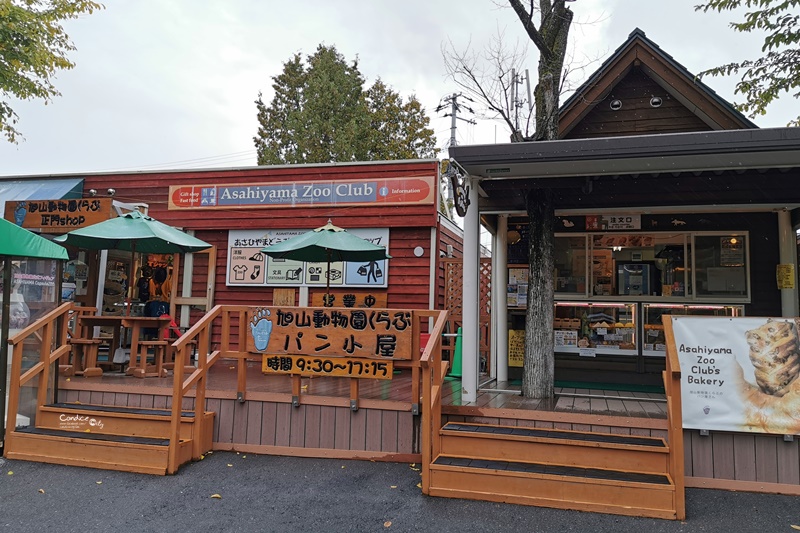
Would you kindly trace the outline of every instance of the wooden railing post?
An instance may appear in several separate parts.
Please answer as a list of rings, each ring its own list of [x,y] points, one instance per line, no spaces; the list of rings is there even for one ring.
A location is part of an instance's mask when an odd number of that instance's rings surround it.
[[[684,446],[682,422],[681,373],[680,363],[677,353],[671,317],[662,317],[667,351],[666,358],[666,369],[664,375],[665,388],[667,395],[668,417],[668,434],[670,454],[669,460],[671,477],[675,486],[675,496],[676,518],[680,520],[685,520],[685,482],[684,475],[685,469]]]

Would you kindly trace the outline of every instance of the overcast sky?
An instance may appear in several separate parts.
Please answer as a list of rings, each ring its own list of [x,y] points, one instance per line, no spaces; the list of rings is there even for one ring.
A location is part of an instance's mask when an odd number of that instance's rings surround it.
[[[62,95],[46,106],[40,101],[13,102],[25,140],[14,146],[0,138],[0,172],[1,176],[109,171],[255,166],[256,158],[252,139],[258,129],[254,101],[262,90],[265,102],[272,100],[271,80],[294,53],[312,54],[320,43],[334,45],[348,61],[359,58],[359,68],[369,84],[379,77],[405,98],[415,93],[430,116],[442,149],[450,139],[450,119],[434,109],[458,88],[446,78],[440,48],[449,39],[460,50],[469,43],[479,51],[500,28],[509,40],[528,41],[510,8],[498,8],[492,0],[386,2],[382,0],[297,0],[293,2],[238,0],[106,0],[106,9],[64,24],[77,49],[70,56],[77,67],[58,74],[55,82]],[[606,59],[637,27],[692,73],[727,62],[759,56],[762,37],[736,34],[727,25],[734,17],[729,13],[704,14],[693,11],[694,0],[578,0],[570,4],[576,19],[569,38],[576,63],[595,58]],[[506,142],[508,134],[499,123],[480,119],[475,126],[459,121],[457,139],[459,144]],[[754,120],[761,127],[781,127],[798,114],[798,101],[786,96],[764,116]],[[710,78],[704,81],[724,99],[735,101],[734,79]],[[536,55],[530,47],[529,70],[536,71]],[[585,73],[586,77],[600,65],[597,61]]]

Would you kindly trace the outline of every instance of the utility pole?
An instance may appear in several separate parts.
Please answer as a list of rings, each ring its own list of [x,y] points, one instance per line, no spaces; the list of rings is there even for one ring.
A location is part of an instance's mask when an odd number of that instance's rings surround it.
[[[529,111],[531,111],[533,103],[532,101],[530,87],[530,81],[528,71],[526,68],[524,77],[516,72],[515,69],[512,69],[512,81],[510,89],[511,95],[511,104],[513,108],[514,122],[514,136],[521,140],[523,136],[519,130],[519,109],[527,102],[521,98],[518,86],[522,85],[523,81],[526,83],[528,96],[527,100]]]
[[[449,103],[450,112],[443,115],[451,117],[451,136],[448,146],[457,146],[456,134],[457,126],[457,120],[461,120],[473,125],[477,122],[471,119],[466,119],[458,116],[458,113],[464,109],[474,114],[472,109],[459,103],[458,99],[461,98],[474,103],[473,100],[459,93],[453,93],[451,96],[444,98],[442,103],[434,110],[438,112],[446,109]],[[447,209],[451,219],[453,218],[452,213],[452,207],[454,204],[454,192],[449,179],[446,186],[447,196]]]
[[[443,99],[443,103],[438,106],[435,111],[438,112],[445,109],[449,103],[450,109],[450,113],[445,113],[444,117],[451,116],[451,138],[448,146],[456,146],[457,142],[456,138],[457,120],[462,120],[470,124],[475,125],[476,121],[469,119],[458,117],[458,112],[462,110],[462,108],[474,114],[474,111],[470,108],[466,106],[462,106],[458,101],[459,97],[474,103],[474,101],[460,93],[453,93],[452,95]]]

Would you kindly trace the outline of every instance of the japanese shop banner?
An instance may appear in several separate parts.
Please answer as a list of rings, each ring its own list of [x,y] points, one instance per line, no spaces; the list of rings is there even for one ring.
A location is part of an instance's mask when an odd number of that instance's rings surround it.
[[[339,356],[407,360],[411,359],[413,324],[411,310],[383,309],[373,309],[274,307],[260,307],[248,309],[249,331],[246,351],[267,354],[287,354],[325,356]]]
[[[302,229],[262,229],[260,230],[230,230],[228,236],[228,261],[226,282],[227,286],[285,286],[289,287],[306,286],[325,287],[328,268],[328,263],[310,263],[269,257],[261,251],[264,247],[278,243],[310,231]],[[330,289],[352,287],[377,287],[384,288],[388,286],[388,259],[376,261],[363,261],[351,262],[335,261],[330,264]],[[389,250],[389,228],[354,228],[347,231],[376,245],[382,246]]]
[[[710,317],[672,317],[675,344],[681,367],[681,384],[683,411],[683,424],[685,428],[743,432],[754,432],[780,434],[800,434],[800,354],[797,319],[790,318]]]
[[[263,208],[276,207],[367,206],[424,204],[433,204],[435,200],[435,189],[436,176],[421,176],[359,180],[291,181],[284,182],[272,181],[259,184],[242,184],[170,186],[168,209]]]

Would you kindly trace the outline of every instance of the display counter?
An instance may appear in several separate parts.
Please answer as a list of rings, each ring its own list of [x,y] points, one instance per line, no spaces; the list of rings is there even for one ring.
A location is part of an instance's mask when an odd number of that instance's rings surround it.
[[[664,356],[666,352],[666,345],[662,317],[666,315],[693,316],[721,316],[736,317],[744,315],[744,305],[705,305],[699,304],[695,305],[667,304],[643,304],[643,325],[642,356]]]
[[[555,306],[554,321],[555,353],[569,353],[590,356],[603,354],[616,355],[637,355],[637,303],[613,303],[607,302],[599,303],[557,302]]]
[[[634,302],[555,302],[553,324],[555,353],[590,357],[609,356],[630,356],[665,357],[666,346],[662,321],[663,315],[700,316],[726,316],[735,317],[744,315],[744,305],[680,304],[661,304]],[[524,330],[525,308],[510,309],[510,330]]]

